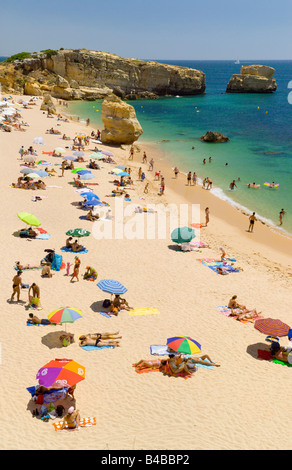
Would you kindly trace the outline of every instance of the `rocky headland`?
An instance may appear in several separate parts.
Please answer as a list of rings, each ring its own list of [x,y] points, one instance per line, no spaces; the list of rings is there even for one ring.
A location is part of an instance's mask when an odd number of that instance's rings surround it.
[[[96,51],[63,49],[55,51],[49,50],[38,53],[25,53],[17,54],[0,64],[0,81],[3,91],[39,96],[49,93],[52,97],[65,100],[91,100],[102,99],[113,93],[123,99],[150,98],[154,99],[160,96],[174,95],[188,95],[203,94],[205,90],[205,74],[198,70],[182,67],[135,59],[126,59],[110,53]]]

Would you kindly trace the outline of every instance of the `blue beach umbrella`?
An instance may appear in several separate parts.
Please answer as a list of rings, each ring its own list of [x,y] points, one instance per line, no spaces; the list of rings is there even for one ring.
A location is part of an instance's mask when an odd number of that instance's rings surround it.
[[[128,290],[118,281],[108,279],[106,280],[102,280],[97,283],[97,286],[103,291],[112,294],[123,294]]]
[[[86,173],[81,175],[80,174],[80,179],[90,179],[94,178],[94,175],[91,173]]]
[[[93,198],[89,200],[88,200],[83,203],[84,206],[94,206],[103,205],[103,204],[100,200]]]
[[[43,170],[36,171],[36,173],[41,177],[45,177],[49,176],[49,172],[48,174],[47,172]]]
[[[78,170],[76,173],[80,175],[91,174],[92,174],[91,171],[87,170]]]
[[[125,170],[127,167],[124,165],[119,165],[114,168],[118,169]]]
[[[81,196],[85,198],[88,200],[95,199],[99,200],[100,198],[95,194],[91,192],[87,192],[89,191],[80,193],[80,197]]]
[[[121,172],[117,174],[117,176],[122,177],[127,176],[131,176],[129,174],[123,171],[121,171]]]

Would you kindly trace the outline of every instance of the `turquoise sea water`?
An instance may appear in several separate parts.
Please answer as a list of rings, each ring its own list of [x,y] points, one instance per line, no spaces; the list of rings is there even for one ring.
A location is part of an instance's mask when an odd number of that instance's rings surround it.
[[[183,172],[196,171],[201,180],[208,175],[213,181],[213,193],[219,197],[256,212],[259,217],[276,226],[279,225],[279,212],[283,207],[286,212],[282,229],[292,234],[292,149],[291,145],[292,127],[292,106],[288,102],[288,84],[292,78],[292,61],[264,61],[276,69],[277,92],[270,94],[224,94],[228,82],[233,73],[239,73],[241,65],[246,65],[250,62],[242,62],[239,66],[231,61],[158,61],[202,70],[206,75],[206,95],[163,98],[156,100],[138,100],[129,102],[135,107],[136,113],[144,132],[139,141],[149,142],[166,140],[166,142],[158,143],[159,147],[166,152],[168,159]],[[103,125],[100,118],[101,101],[94,102],[78,102],[70,103],[69,112],[83,118],[91,118],[91,123],[102,129]],[[229,143],[215,144],[203,143],[198,139],[209,130],[221,132],[230,138]],[[278,189],[269,189],[263,183],[273,181],[280,184]],[[236,190],[231,192],[228,187],[231,181],[239,179]],[[258,189],[248,189],[247,184],[254,182],[262,186]],[[202,162],[205,157],[207,161],[205,166]],[[211,155],[212,163],[207,162]]]

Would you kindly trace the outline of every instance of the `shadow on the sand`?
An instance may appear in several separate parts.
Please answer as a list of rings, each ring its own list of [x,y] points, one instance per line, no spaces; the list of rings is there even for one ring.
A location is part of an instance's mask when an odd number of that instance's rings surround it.
[[[71,334],[63,330],[58,330],[60,331],[51,332],[46,335],[42,337],[41,342],[50,349],[52,349],[56,348],[60,349],[64,347],[60,339],[60,336],[64,335],[68,335]]]
[[[269,351],[269,348],[266,343],[257,343],[255,344],[249,345],[246,350],[247,353],[255,359],[261,360],[262,359],[258,357],[258,350],[262,350]]]

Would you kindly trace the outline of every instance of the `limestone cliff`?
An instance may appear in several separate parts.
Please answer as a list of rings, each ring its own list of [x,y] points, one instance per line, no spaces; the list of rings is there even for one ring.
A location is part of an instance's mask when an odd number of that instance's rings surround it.
[[[9,63],[0,63],[0,83],[7,89],[21,92],[21,90],[28,94],[41,95],[45,92],[49,92],[53,97],[67,100],[80,99],[91,100],[103,98],[113,92],[121,98],[132,99],[145,96],[151,98],[168,95],[188,95],[201,94],[205,92],[205,74],[198,70],[158,63],[151,61],[145,61],[134,59],[126,59],[110,53],[84,50],[66,50],[55,51],[51,54],[41,53],[31,54],[31,57]]]
[[[263,65],[252,65],[248,66],[241,66],[241,74],[234,74],[230,80],[227,86],[226,93],[269,93],[273,92],[277,89],[277,85],[275,79],[273,76],[275,72],[274,68]]]
[[[104,129],[101,133],[101,139],[103,143],[114,144],[131,144],[136,141],[143,132],[142,128],[136,117],[135,109],[130,105],[123,101],[115,95],[111,94],[104,99],[101,110],[101,117],[104,125]]]

